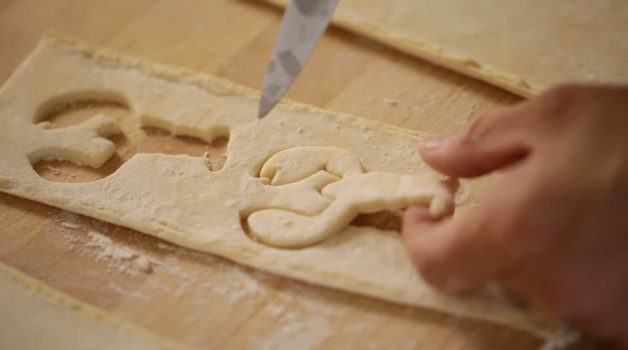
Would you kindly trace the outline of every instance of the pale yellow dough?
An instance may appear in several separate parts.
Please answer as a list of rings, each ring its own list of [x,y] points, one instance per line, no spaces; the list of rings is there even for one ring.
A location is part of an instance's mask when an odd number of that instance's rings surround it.
[[[341,0],[332,21],[342,27],[377,40],[408,53],[498,86],[524,97],[532,96],[547,88],[563,83],[576,82],[628,84],[628,0],[534,0],[518,1],[496,0]],[[285,7],[287,0],[262,0]]]
[[[438,179],[417,156],[417,133],[291,102],[279,105],[265,120],[256,120],[259,93],[217,78],[132,58],[126,58],[66,39],[48,35],[0,91],[0,187],[2,191],[134,229],[189,248],[212,253],[255,268],[291,278],[400,303],[508,325],[547,338],[562,336],[564,326],[546,317],[520,309],[486,292],[463,299],[444,295],[432,290],[417,274],[397,234],[368,227],[346,226],[356,214],[384,209],[394,209],[412,204],[428,206],[436,216],[451,213],[456,183]],[[48,129],[46,123],[37,123],[48,110],[58,108],[59,104],[97,99],[113,101],[127,106],[141,125],[161,127],[174,133],[193,136],[209,141],[219,136],[229,134],[228,159],[223,169],[211,172],[205,158],[182,155],[138,154],[105,179],[87,183],[54,183],[39,177],[31,164],[41,158],[60,158],[97,167],[114,153],[114,144],[99,136],[117,132],[116,122],[106,116],[98,116],[79,125],[60,129]],[[253,237],[247,236],[240,221],[250,224]]]
[[[42,349],[57,350],[117,349],[137,350],[183,349],[183,347],[122,320],[113,317],[101,310],[94,308],[53,289],[4,264],[0,264],[0,326],[0,349],[38,350]]]
[[[300,197],[295,202],[308,200],[322,203],[323,209],[312,212],[298,210],[294,211],[283,208],[273,208],[256,211],[248,217],[248,224],[252,234],[258,240],[274,247],[293,248],[300,248],[319,243],[345,228],[359,213],[372,213],[385,210],[395,210],[412,206],[429,206],[432,215],[437,218],[453,213],[453,198],[457,182],[442,186],[435,186],[434,179],[419,175],[405,175],[378,172],[364,173],[360,162],[349,150],[333,147],[293,147],[277,153],[263,165],[259,175],[272,185],[281,186],[290,183],[302,183],[306,187],[299,191],[292,190]]]

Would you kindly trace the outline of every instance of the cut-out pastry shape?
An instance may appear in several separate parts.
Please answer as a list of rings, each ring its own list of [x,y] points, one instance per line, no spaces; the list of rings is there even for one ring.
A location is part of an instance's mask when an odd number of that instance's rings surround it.
[[[57,103],[44,104],[47,108],[41,108],[41,115],[35,120],[46,124],[47,129],[54,129],[61,133],[68,128],[73,128],[95,117],[105,116],[113,123],[117,124],[118,133],[112,136],[107,135],[107,139],[113,142],[115,146],[115,153],[101,167],[93,164],[76,164],[76,159],[64,160],[62,156],[46,157],[41,160],[33,162],[33,166],[39,175],[50,181],[59,182],[85,182],[96,181],[114,173],[122,164],[138,153],[157,153],[174,155],[183,154],[206,158],[211,171],[217,171],[224,165],[228,140],[224,138],[217,139],[210,144],[197,138],[186,136],[174,136],[171,132],[155,127],[141,127],[127,105],[120,102],[120,98],[105,100],[106,94],[93,92],[93,96],[100,96],[100,100],[82,99],[74,94],[57,99]],[[112,98],[116,94],[109,93]]]
[[[372,227],[356,227],[348,225],[354,215],[379,210],[391,210],[410,205],[430,207],[437,216],[451,213],[455,184],[442,180],[425,165],[416,153],[419,133],[290,102],[281,104],[262,120],[257,119],[259,93],[218,78],[131,58],[125,58],[64,38],[47,36],[0,90],[0,190],[15,195],[134,229],[189,248],[218,255],[248,266],[290,278],[413,306],[417,306],[512,326],[546,338],[561,336],[564,328],[560,323],[537,313],[521,309],[487,293],[461,298],[444,295],[431,289],[417,273],[399,237]],[[82,99],[102,99],[103,92],[113,92],[128,108],[141,127],[161,127],[179,135],[193,136],[211,142],[218,137],[229,136],[227,161],[220,170],[210,171],[206,159],[186,155],[136,154],[112,174],[102,179],[86,183],[62,183],[46,181],[33,170],[31,162],[42,157],[57,157],[98,166],[111,154],[110,145],[100,137],[116,131],[115,124],[102,116],[65,130],[49,130],[33,123],[40,110],[59,97],[82,93]],[[249,224],[254,240],[242,228],[243,219]],[[295,229],[283,229],[284,219],[291,220]],[[463,184],[464,189],[472,195],[477,187]]]
[[[46,122],[40,123],[33,127],[29,139],[25,144],[29,144],[28,157],[31,164],[43,159],[62,159],[69,160],[76,164],[85,164],[94,167],[100,167],[115,153],[115,145],[105,137],[114,135],[120,132],[118,124],[110,118],[104,115],[98,115],[80,124],[60,129],[48,129]]]
[[[264,164],[260,172],[260,177],[267,178],[270,186],[285,186],[290,183],[300,184],[287,194],[311,201],[320,202],[327,207],[316,214],[299,212],[299,208],[281,207],[263,209],[253,212],[247,219],[251,234],[260,241],[272,246],[286,248],[299,248],[318,243],[339,232],[345,227],[359,214],[373,213],[384,210],[395,210],[412,206],[429,206],[433,216],[438,218],[451,213],[453,209],[453,196],[457,183],[452,181],[450,186],[437,187],[434,192],[433,179],[417,175],[403,175],[383,172],[365,173],[358,159],[349,151],[334,147],[296,147],[276,153]]]

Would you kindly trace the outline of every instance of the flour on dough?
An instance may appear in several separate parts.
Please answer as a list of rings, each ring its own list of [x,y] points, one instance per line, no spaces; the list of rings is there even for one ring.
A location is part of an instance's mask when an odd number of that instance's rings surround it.
[[[461,298],[444,295],[431,289],[417,274],[397,234],[370,227],[355,227],[348,224],[356,214],[415,205],[430,207],[436,216],[452,212],[455,183],[438,178],[420,159],[416,151],[418,133],[292,102],[280,104],[263,120],[256,119],[259,93],[218,78],[110,53],[71,40],[48,35],[0,90],[0,191],[128,227],[192,249],[211,253],[258,269],[307,282],[400,303],[507,325],[547,338],[562,336],[563,326],[553,320],[482,294]],[[196,137],[209,142],[218,137],[229,135],[228,157],[223,169],[211,172],[204,157],[157,154],[137,154],[104,179],[83,183],[57,183],[44,180],[31,167],[39,159],[58,158],[97,167],[112,155],[114,146],[104,137],[119,131],[114,120],[104,114],[72,127],[50,129],[42,117],[65,104],[92,100],[109,101],[127,108],[140,125],[165,129],[175,134]],[[368,144],[362,141],[365,132],[370,136]],[[248,220],[250,235],[244,230]]]

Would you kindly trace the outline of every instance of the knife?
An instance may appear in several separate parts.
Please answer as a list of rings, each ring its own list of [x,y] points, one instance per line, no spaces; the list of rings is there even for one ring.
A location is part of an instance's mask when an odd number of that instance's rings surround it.
[[[317,43],[328,26],[339,0],[292,0],[286,9],[265,76],[260,102],[258,115],[260,119],[268,114],[286,92],[301,71]]]

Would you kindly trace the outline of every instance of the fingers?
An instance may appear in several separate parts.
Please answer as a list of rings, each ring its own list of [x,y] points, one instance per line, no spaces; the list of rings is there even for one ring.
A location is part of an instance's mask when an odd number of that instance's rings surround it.
[[[508,165],[524,157],[529,152],[529,146],[525,143],[524,120],[530,102],[526,102],[480,118],[473,122],[471,126],[464,131],[450,136],[426,138],[421,144],[420,151],[423,158],[429,165],[441,172],[450,176],[461,177],[473,177],[483,175],[489,172]]]
[[[594,336],[608,339],[627,338],[626,281],[625,238],[625,221],[617,221],[623,216],[610,212],[609,207],[622,207],[621,200],[615,195],[620,171],[615,159],[609,155],[610,150],[625,146],[625,138],[612,138],[621,131],[616,110],[605,109],[610,102],[582,94],[572,88],[560,88],[519,106],[482,118],[466,131],[448,138],[426,140],[421,147],[424,160],[438,170],[455,177],[477,176],[498,168],[508,167],[502,176],[483,193],[475,207],[446,220],[433,220],[425,210],[414,209],[406,211],[402,228],[403,240],[413,261],[426,281],[445,291],[459,292],[481,286],[493,279],[524,297],[530,304],[558,317],[565,318]]]
[[[480,212],[472,209],[457,217],[439,221],[432,219],[427,208],[411,208],[405,211],[402,228],[402,235],[407,249],[413,261],[424,279],[437,288],[452,293],[458,293],[473,289],[483,284],[494,277],[501,265],[498,257],[488,235],[482,235],[483,219]]]
[[[449,292],[463,292],[477,287],[494,278],[504,267],[506,259],[495,242],[496,233],[501,228],[509,229],[508,225],[504,223],[506,202],[520,200],[517,193],[505,193],[521,187],[512,185],[512,181],[501,188],[485,194],[476,208],[457,213],[455,217],[436,222],[425,209],[410,209],[405,212],[402,230],[403,238],[410,255],[425,280],[436,287]],[[524,119],[530,103],[527,102],[478,119],[465,131],[448,137],[426,139],[421,145],[420,151],[425,161],[437,170],[448,175],[456,177],[469,177],[478,176],[513,163],[527,155],[529,148],[525,138]]]
[[[484,193],[474,207],[458,210],[455,216],[439,221],[433,219],[425,209],[410,208],[405,212],[402,228],[402,236],[409,254],[422,276],[427,282],[444,291],[457,293],[477,288],[492,280],[499,279],[518,265],[521,259],[530,248],[521,232],[526,232],[529,228],[524,224],[528,207],[538,199],[539,179],[538,166],[526,164],[508,170],[506,174]]]

